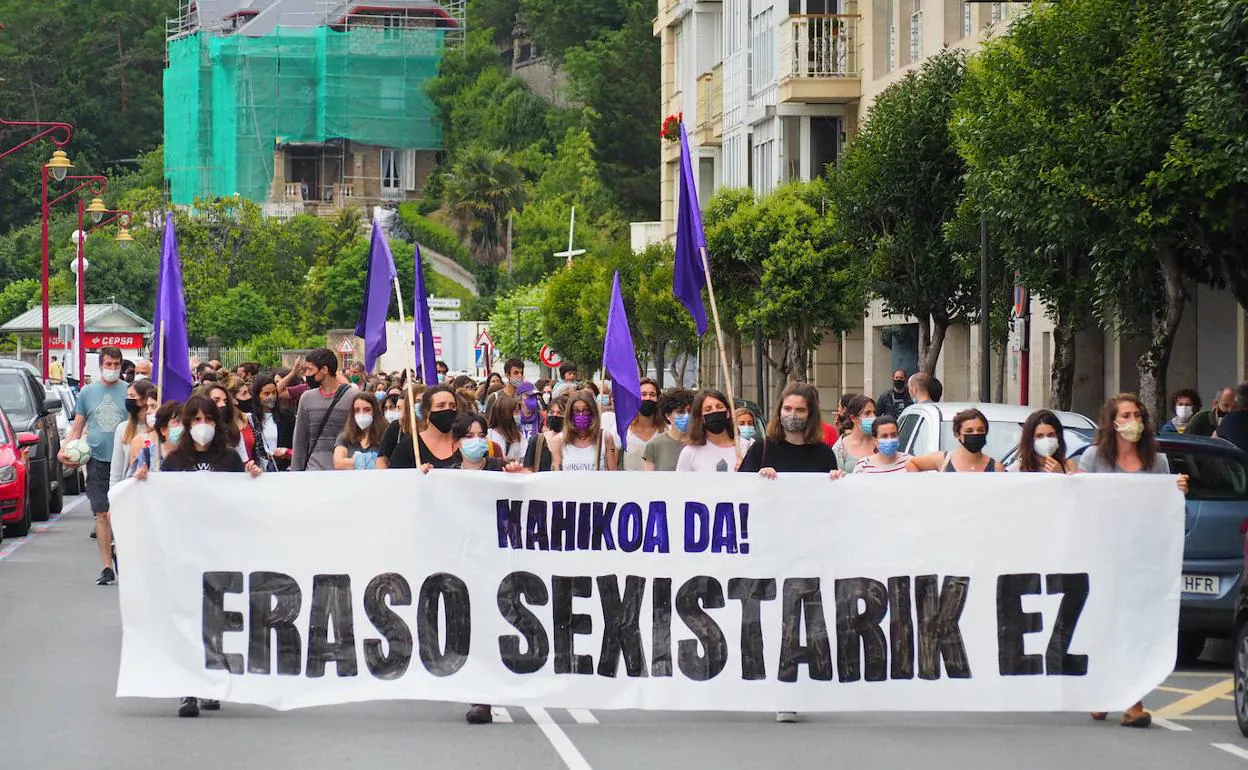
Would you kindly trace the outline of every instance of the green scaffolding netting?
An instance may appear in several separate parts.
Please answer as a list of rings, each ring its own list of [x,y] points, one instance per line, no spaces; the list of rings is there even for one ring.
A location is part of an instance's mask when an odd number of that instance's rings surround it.
[[[312,29],[279,28],[265,37],[221,36],[200,32],[169,41],[164,83],[165,113],[165,170],[174,204],[189,205],[198,197],[239,195],[255,201],[267,200],[274,175],[274,151],[277,143],[349,141],[392,148],[435,150],[441,148],[441,132],[435,109],[425,92],[426,83],[435,76],[445,47],[442,29],[358,28],[343,32],[323,27]]]

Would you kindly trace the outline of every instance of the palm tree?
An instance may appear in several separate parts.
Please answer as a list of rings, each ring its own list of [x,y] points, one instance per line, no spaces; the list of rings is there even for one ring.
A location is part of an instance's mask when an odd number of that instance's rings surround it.
[[[498,264],[503,254],[505,225],[508,212],[520,206],[524,195],[522,175],[502,151],[473,147],[465,151],[444,178],[444,200],[449,210],[451,221],[460,236],[467,239],[475,259],[482,264]]]

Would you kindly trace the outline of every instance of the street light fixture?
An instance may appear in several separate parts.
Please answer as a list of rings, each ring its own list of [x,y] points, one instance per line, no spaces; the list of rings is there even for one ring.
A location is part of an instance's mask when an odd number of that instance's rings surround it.
[[[127,226],[121,225],[117,234],[114,240],[119,243],[122,248],[126,248],[130,244],[134,242],[134,240],[129,231]]]
[[[59,182],[65,179],[69,170],[73,168],[73,164],[69,160],[67,154],[62,150],[59,149],[54,152],[52,157],[46,165],[54,179]]]
[[[41,128],[41,131],[14,146],[0,152],[0,159],[9,156],[43,138],[49,137],[58,148],[62,148],[71,140],[73,127],[69,123],[49,121],[11,121],[0,117],[0,129],[8,127]],[[58,149],[49,163],[67,170],[72,167],[65,153]],[[59,172],[58,181],[63,178],[65,172]]]
[[[96,223],[100,223],[105,213],[109,211],[100,197],[93,197],[90,203],[85,209],[86,213],[91,215],[92,221]]]

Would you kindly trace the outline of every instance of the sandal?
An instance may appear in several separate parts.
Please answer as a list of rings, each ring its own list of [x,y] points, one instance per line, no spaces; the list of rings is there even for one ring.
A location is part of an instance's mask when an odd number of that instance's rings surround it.
[[[1091,712],[1091,718],[1096,721],[1105,721],[1108,716],[1108,712]]]
[[[1142,709],[1138,711],[1130,711],[1124,712],[1121,722],[1122,726],[1138,728],[1147,728],[1151,725],[1152,719],[1151,713]]]

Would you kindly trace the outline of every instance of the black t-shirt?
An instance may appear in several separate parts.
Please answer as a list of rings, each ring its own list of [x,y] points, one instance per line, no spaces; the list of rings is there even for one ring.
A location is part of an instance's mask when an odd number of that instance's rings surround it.
[[[164,459],[160,467],[160,471],[201,471],[224,472],[244,472],[245,468],[241,458],[234,450],[229,450],[222,453],[196,452],[189,459],[182,451],[176,451]]]
[[[1248,453],[1248,410],[1241,409],[1229,413],[1222,417],[1216,428],[1216,436],[1231,442],[1244,451]]]
[[[395,421],[388,426],[381,442],[379,456],[387,459],[390,468],[414,468],[419,467],[413,454],[411,436],[401,432],[399,422]],[[436,468],[451,468],[461,463],[461,456],[458,450],[446,459],[437,458],[418,435],[417,440],[420,456],[420,465],[429,464]]]
[[[811,444],[795,445],[784,441],[776,442],[768,439],[755,442],[747,452],[738,469],[741,472],[757,472],[764,467],[769,467],[779,472],[810,472],[827,473],[837,467],[837,460],[830,446],[822,442]]]
[[[544,472],[550,471],[553,460],[549,447],[549,443],[544,433],[539,433],[529,442],[524,459],[524,466],[535,471]],[[540,459],[535,458],[537,446],[539,442],[539,436],[542,447]],[[535,459],[539,462],[535,468]]]
[[[491,458],[487,457],[485,460],[485,466],[479,470],[492,471],[502,472],[509,461],[504,458]],[[450,466],[454,469],[462,469],[462,461]]]

